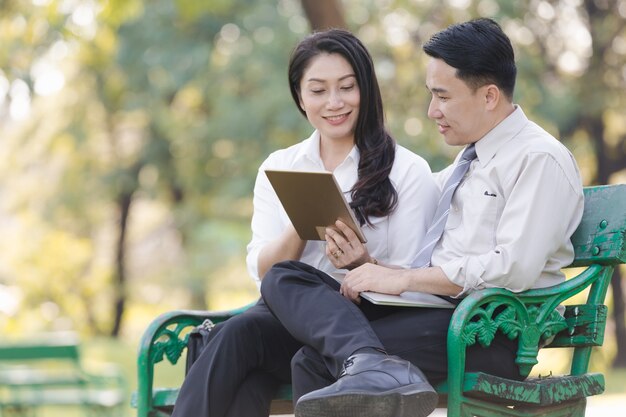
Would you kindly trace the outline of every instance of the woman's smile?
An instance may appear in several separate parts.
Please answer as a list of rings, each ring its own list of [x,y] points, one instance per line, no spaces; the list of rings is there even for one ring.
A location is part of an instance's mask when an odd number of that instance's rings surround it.
[[[323,117],[331,124],[334,125],[339,125],[346,121],[348,118],[350,114],[350,112],[349,112],[338,115],[326,116]]]

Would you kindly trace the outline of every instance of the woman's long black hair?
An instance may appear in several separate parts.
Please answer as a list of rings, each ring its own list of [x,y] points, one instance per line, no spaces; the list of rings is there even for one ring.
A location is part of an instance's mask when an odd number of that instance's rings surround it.
[[[292,53],[289,64],[288,74],[291,93],[301,113],[307,116],[300,104],[300,85],[303,76],[313,57],[323,53],[338,54],[348,61],[355,73],[360,92],[360,101],[359,112],[355,128],[355,143],[360,153],[358,172],[358,180],[351,191],[352,199],[351,205],[361,225],[367,223],[371,225],[370,217],[383,217],[389,215],[397,207],[398,195],[389,178],[395,156],[395,141],[385,128],[382,100],[371,56],[359,39],[349,32],[341,29],[331,29],[309,35],[298,44]]]

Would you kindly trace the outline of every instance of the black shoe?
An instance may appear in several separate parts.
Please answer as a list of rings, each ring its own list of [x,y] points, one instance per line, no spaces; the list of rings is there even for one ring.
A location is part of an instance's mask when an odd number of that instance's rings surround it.
[[[295,417],[423,417],[431,414],[437,404],[438,398],[436,392],[419,369],[410,363],[397,357],[380,354],[364,354],[351,355],[345,362],[343,370],[338,380],[332,385],[309,393],[301,397],[296,404]]]

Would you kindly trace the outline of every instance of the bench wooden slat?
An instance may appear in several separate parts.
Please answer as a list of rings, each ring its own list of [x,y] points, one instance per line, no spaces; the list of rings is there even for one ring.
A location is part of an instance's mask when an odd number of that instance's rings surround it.
[[[13,344],[3,345],[0,349],[0,361],[19,361],[42,360],[66,359],[70,360],[79,358],[78,346],[74,344],[52,343],[40,344],[42,345],[28,344]]]
[[[602,346],[604,339],[605,327],[608,311],[607,305],[584,305],[568,305],[564,314],[568,328],[558,333],[555,338],[546,348],[586,346]]]
[[[17,390],[13,390],[10,398],[2,403],[2,407],[34,407],[43,405],[50,406],[57,406],[78,405],[82,404],[90,406],[114,407],[123,403],[124,399],[124,394],[120,390],[112,389],[103,389],[99,390],[87,389],[86,390],[73,388],[74,389],[37,389],[25,391]]]
[[[14,387],[21,386],[43,386],[52,384],[57,385],[74,385],[86,382],[85,377],[75,372],[60,372],[59,370],[51,371],[45,371],[37,370],[30,368],[21,367],[13,369],[13,368],[0,370],[0,385],[9,385]]]
[[[517,381],[481,373],[467,373],[465,379],[463,391],[466,395],[496,403],[501,403],[515,406],[528,405],[544,407],[564,402],[583,398],[604,392],[604,378],[602,374],[592,373],[579,376],[567,376],[540,378],[530,378],[524,381]]]
[[[615,265],[626,262],[624,226],[626,222],[626,184],[599,186],[585,188],[585,205],[583,219],[571,239],[575,252],[575,258],[571,266],[575,267],[588,266],[592,264],[609,265]]]

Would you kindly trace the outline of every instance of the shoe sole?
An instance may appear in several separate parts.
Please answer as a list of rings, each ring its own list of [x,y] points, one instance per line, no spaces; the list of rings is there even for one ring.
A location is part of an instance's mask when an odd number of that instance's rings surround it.
[[[295,417],[425,417],[432,413],[436,407],[438,400],[436,392],[425,390],[423,385],[404,387],[398,391],[390,391],[378,394],[364,393],[344,393],[340,395],[315,398],[297,402],[295,410]]]

